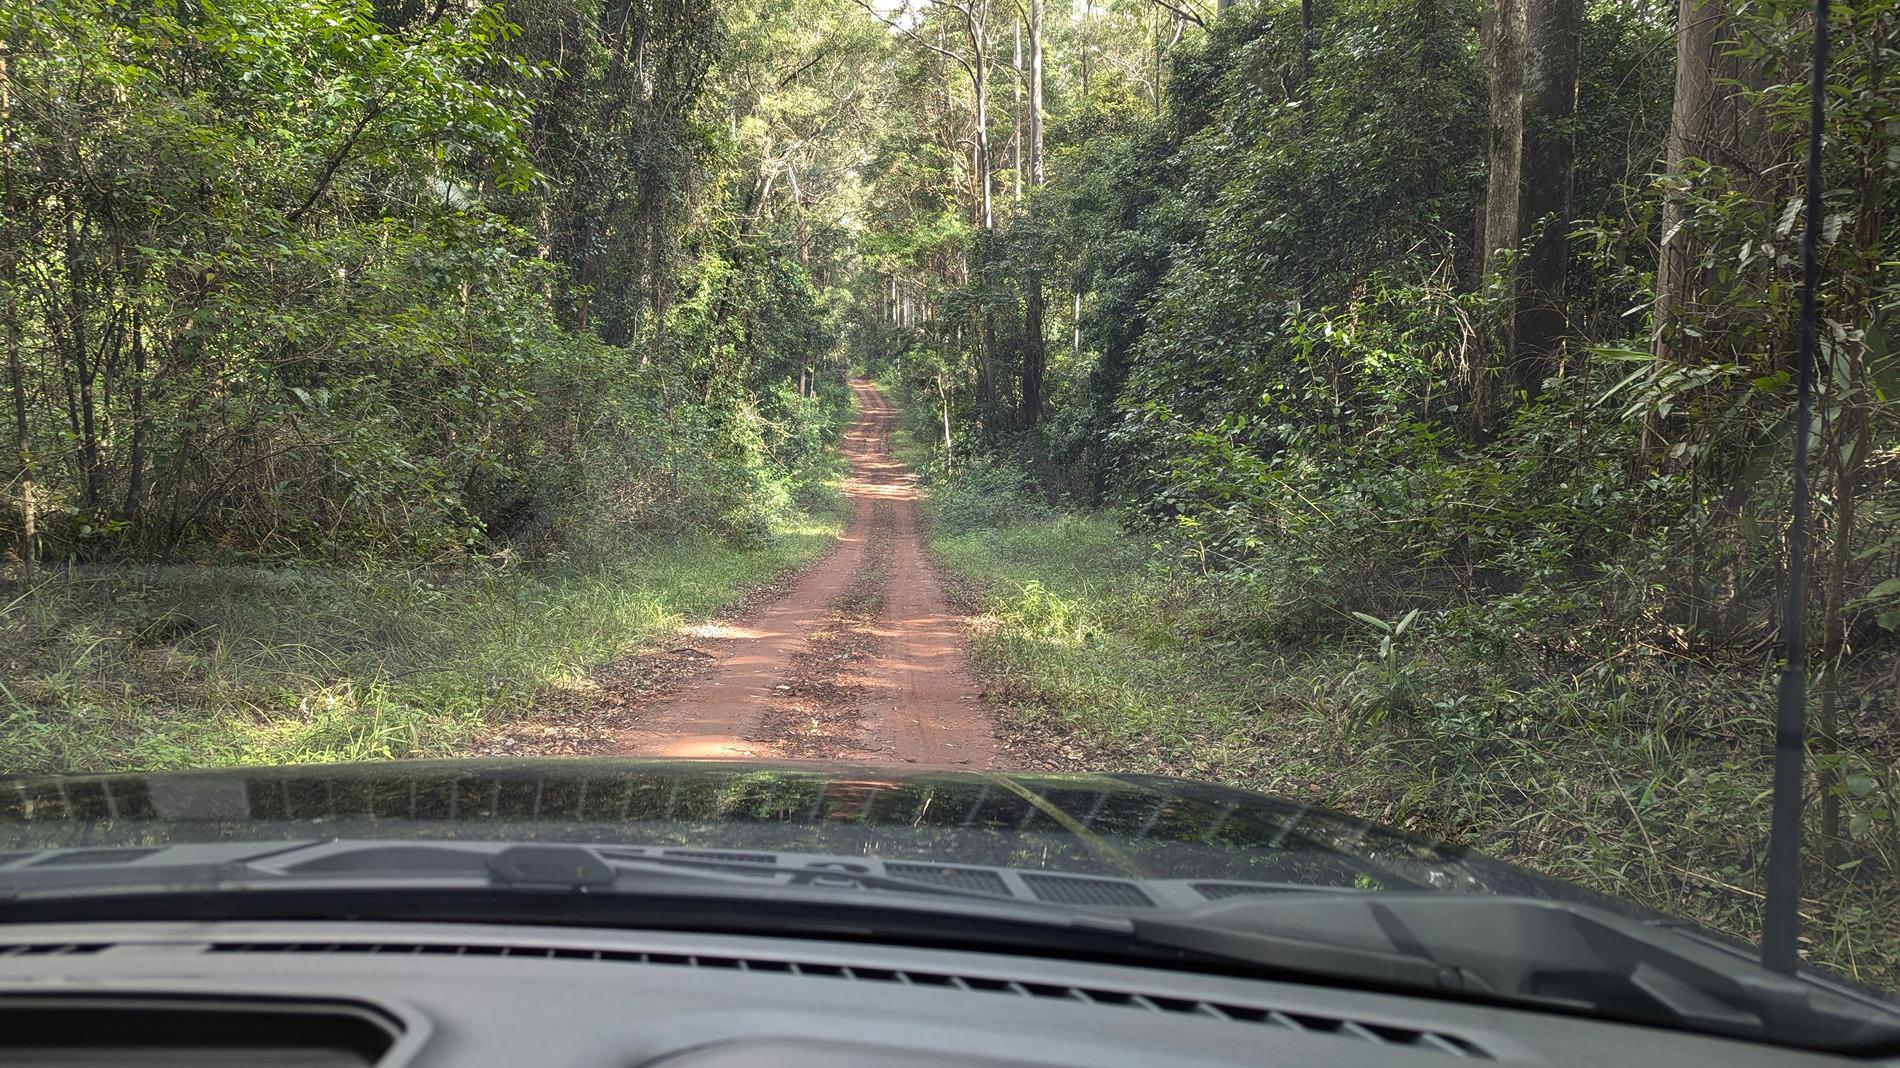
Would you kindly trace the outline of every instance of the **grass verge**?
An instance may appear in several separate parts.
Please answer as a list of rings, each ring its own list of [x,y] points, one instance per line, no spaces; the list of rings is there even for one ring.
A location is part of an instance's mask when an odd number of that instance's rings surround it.
[[[933,550],[982,600],[975,654],[1007,708],[1005,730],[1019,760],[1069,770],[1144,771],[1212,780],[1318,803],[1484,852],[1752,939],[1759,933],[1759,867],[1768,832],[1769,676],[1636,660],[1588,676],[1508,649],[1480,648],[1424,617],[1382,653],[1381,631],[1292,643],[1264,638],[1258,620],[1300,610],[1268,581],[1246,576],[1201,576],[1157,560],[1150,546],[1102,516],[1039,514],[1031,501],[1000,521],[948,488],[934,500]],[[1872,985],[1900,986],[1900,890],[1888,874],[1813,871],[1806,905],[1809,958]]]
[[[452,755],[480,728],[527,709],[541,689],[579,676],[692,620],[706,617],[833,546],[843,524],[842,506],[784,523],[760,545],[737,545],[712,539],[630,545],[589,560],[500,568],[484,565],[408,570],[339,570],[196,567],[66,573],[47,578],[29,594],[0,607],[0,772],[11,774],[322,762]]]

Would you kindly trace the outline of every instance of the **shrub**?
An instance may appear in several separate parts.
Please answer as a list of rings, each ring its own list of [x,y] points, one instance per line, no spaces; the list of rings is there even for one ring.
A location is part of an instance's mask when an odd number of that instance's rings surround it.
[[[932,483],[930,516],[943,532],[951,534],[1001,529],[1015,525],[1052,519],[1058,512],[1036,489],[1026,474],[1003,459],[982,457],[950,472],[940,474]]]

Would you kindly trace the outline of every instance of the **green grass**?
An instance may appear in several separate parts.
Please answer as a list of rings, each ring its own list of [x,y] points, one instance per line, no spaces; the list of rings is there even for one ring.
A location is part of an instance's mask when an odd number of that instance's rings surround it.
[[[453,568],[321,570],[214,567],[57,574],[0,608],[0,773],[123,771],[244,764],[302,763],[454,755],[479,729],[527,709],[542,689],[573,678],[718,609],[829,548],[842,528],[842,508],[830,507],[817,517],[785,521],[764,545],[741,546],[710,539],[636,545],[594,553],[591,561],[505,567],[474,564]]]
[[[1320,803],[1437,839],[1458,843],[1752,939],[1759,932],[1759,851],[1768,836],[1768,676],[1632,660],[1605,681],[1507,649],[1483,648],[1429,623],[1407,633],[1388,658],[1378,655],[1380,633],[1370,625],[1296,641],[1272,640],[1307,608],[1268,580],[1202,576],[1158,561],[1150,546],[1101,516],[1064,515],[962,530],[956,522],[937,522],[932,547],[946,565],[985,592],[976,656],[1010,707],[1012,731],[1067,763],[1092,770],[1145,771],[1201,778]],[[1862,877],[1812,872],[1807,907],[1811,957],[1859,980],[1892,987],[1900,982],[1900,890],[1873,870],[1892,871],[1889,857]],[[932,504],[944,519],[981,510],[959,506],[953,489]]]

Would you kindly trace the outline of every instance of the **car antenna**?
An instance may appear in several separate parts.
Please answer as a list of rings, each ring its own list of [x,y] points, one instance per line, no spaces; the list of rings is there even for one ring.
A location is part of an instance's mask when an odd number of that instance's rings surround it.
[[[1788,537],[1790,558],[1776,721],[1772,809],[1761,956],[1764,967],[1791,975],[1797,968],[1800,917],[1802,805],[1806,735],[1803,619],[1810,491],[1808,476],[1817,315],[1816,300],[1820,272],[1818,240],[1823,221],[1822,164],[1825,81],[1828,58],[1829,0],[1815,0],[1814,40],[1810,80],[1810,125],[1807,148],[1802,293],[1793,472],[1792,514]]]

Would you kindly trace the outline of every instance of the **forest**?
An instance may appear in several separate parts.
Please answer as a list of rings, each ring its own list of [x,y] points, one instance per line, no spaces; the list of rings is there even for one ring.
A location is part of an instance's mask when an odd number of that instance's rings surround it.
[[[823,557],[846,524],[839,443],[858,406],[849,378],[873,380],[899,409],[899,454],[923,480],[929,551],[971,617],[971,647],[1002,743],[1019,766],[1170,773],[1290,795],[1479,850],[1753,938],[1759,929],[1794,437],[1812,441],[1808,957],[1871,983],[1900,979],[1900,354],[1900,0],[1832,1],[1814,423],[1794,425],[1812,4],[1790,0],[677,0],[0,0],[0,314],[6,358],[0,611],[0,773],[459,755],[548,692]]]

